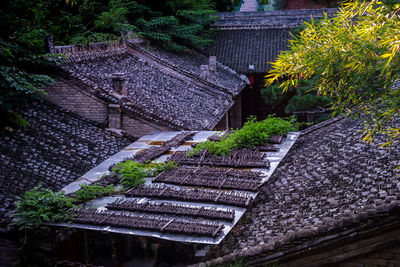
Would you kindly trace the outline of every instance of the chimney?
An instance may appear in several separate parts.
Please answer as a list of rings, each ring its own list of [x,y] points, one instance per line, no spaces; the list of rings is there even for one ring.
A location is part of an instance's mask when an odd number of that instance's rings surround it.
[[[114,92],[123,96],[126,96],[127,94],[126,82],[126,78],[125,73],[113,73],[112,76],[112,89]]]
[[[45,47],[46,53],[53,54],[55,54],[55,49],[53,40],[53,36],[50,34],[46,34],[45,39]]]
[[[216,70],[216,56],[210,56],[209,59],[209,64],[208,66],[209,72],[215,74]]]
[[[108,107],[108,128],[115,129],[121,129],[121,112],[120,105],[116,104],[109,104]]]
[[[200,77],[203,79],[209,80],[210,78],[209,66],[207,65],[201,65],[200,67],[201,73]]]

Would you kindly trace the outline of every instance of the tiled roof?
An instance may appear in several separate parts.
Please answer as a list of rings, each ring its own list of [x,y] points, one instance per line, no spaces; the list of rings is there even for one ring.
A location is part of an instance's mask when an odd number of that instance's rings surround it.
[[[105,197],[91,202],[90,206],[98,208],[88,212],[80,210],[75,212],[74,224],[68,226],[103,231],[115,231],[122,234],[131,234],[156,237],[169,240],[208,244],[218,244],[237,222],[258,192],[261,185],[266,182],[295,141],[299,133],[290,133],[284,138],[279,138],[281,142],[275,144],[271,152],[247,149],[232,152],[231,156],[209,157],[205,152],[193,157],[194,161],[189,163],[178,160],[175,156],[179,154],[181,159],[186,160],[186,152],[192,145],[205,140],[217,132],[201,131],[196,133],[190,132],[157,132],[145,136],[82,176],[86,181],[79,179],[62,189],[69,194],[79,191],[80,186],[89,180],[93,183],[100,183],[104,186],[110,184],[118,184],[118,180],[109,171],[114,164],[126,159],[132,159],[142,162],[156,158],[153,162],[174,161],[178,164],[178,168],[162,172],[155,178],[147,178],[145,185],[131,188],[122,196]],[[260,163],[255,166],[251,164],[256,160]],[[188,142],[184,141],[188,138],[193,138]]]
[[[257,73],[269,71],[270,66],[269,62],[275,61],[280,52],[287,49],[290,29],[296,28],[306,20],[323,17],[325,12],[328,16],[332,16],[336,13],[337,9],[317,9],[315,10],[293,10],[279,11],[259,12],[219,13],[220,19],[215,23],[215,27],[221,29],[215,40],[214,44],[205,50],[205,54],[216,56],[219,61],[240,73]]]
[[[21,114],[30,124],[25,128],[10,131],[2,130],[0,136],[0,217],[6,220],[0,223],[8,222],[15,203],[16,197],[40,183],[47,188],[58,190],[78,178],[90,169],[126,146],[131,142],[128,138],[115,137],[92,122],[46,102],[33,102],[20,110]]]
[[[134,43],[133,42],[129,45],[136,49],[140,49],[141,52],[146,52],[146,54],[159,61],[163,64],[185,75],[201,80],[202,82],[226,92],[235,95],[239,94],[245,85],[245,80],[237,74],[237,72],[227,66],[222,64],[217,61],[216,71],[210,73],[210,80],[201,79],[201,70],[200,65],[209,65],[209,58],[195,51],[187,51],[178,55],[167,51],[148,46],[143,43],[138,42]]]
[[[156,122],[174,129],[213,129],[233,104],[232,96],[239,94],[246,84],[246,80],[229,68],[218,63],[215,74],[211,73],[209,79],[202,77],[200,65],[208,65],[209,59],[201,54],[194,52],[185,53],[178,55],[148,47],[142,42],[127,41],[117,44],[108,45],[96,44],[85,47],[56,47],[55,53],[65,53],[68,57],[58,66],[69,75],[76,78],[81,82],[96,90],[104,98],[111,98],[107,95],[111,88],[111,77],[113,73],[125,73],[128,92],[128,98],[124,100],[124,108],[141,117]],[[115,102],[114,98],[108,101]]]
[[[270,66],[269,62],[275,61],[280,52],[287,49],[288,40],[290,36],[289,32],[290,28],[278,29],[273,28],[271,29],[263,29],[253,30],[249,29],[225,30],[221,31],[215,39],[214,45],[213,45],[205,52],[211,55],[215,55],[219,61],[220,61],[241,73],[250,73],[254,72],[259,73],[264,73],[269,70]]]
[[[400,165],[400,143],[396,142],[391,150],[384,148],[378,148],[378,144],[383,142],[384,136],[377,136],[372,145],[362,141],[361,135],[358,131],[362,126],[360,122],[347,118],[337,118],[312,127],[303,133],[272,176],[270,181],[264,185],[252,208],[244,215],[243,224],[237,226],[231,233],[213,252],[212,257],[222,257],[209,263],[219,263],[237,258],[256,257],[261,254],[266,255],[279,252],[279,247],[283,242],[286,248],[300,244],[292,240],[300,237],[304,239],[311,238],[316,234],[327,236],[331,232],[347,225],[365,225],[369,216],[373,216],[377,213],[386,212],[400,207],[400,184],[398,174],[394,170],[396,166]],[[400,123],[398,118],[396,124]]]
[[[293,10],[265,11],[267,12],[236,12],[218,13],[219,19],[213,26],[222,30],[241,29],[248,29],[252,28],[256,29],[267,28],[295,28],[305,21],[318,18],[323,18],[325,13],[329,16],[333,16],[338,10],[334,8],[327,9],[315,9]]]

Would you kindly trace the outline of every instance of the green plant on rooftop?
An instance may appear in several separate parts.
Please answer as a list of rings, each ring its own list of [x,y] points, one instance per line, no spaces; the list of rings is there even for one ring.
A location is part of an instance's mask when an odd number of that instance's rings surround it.
[[[117,164],[112,171],[113,173],[117,173],[119,177],[124,188],[128,188],[137,187],[145,183],[145,177],[152,177],[157,175],[163,171],[172,169],[177,168],[177,164],[174,162],[170,162],[164,163],[166,162],[156,163],[139,163],[131,160],[127,160]]]
[[[247,265],[246,266],[245,262],[243,258],[236,258],[234,262],[229,264],[229,267],[246,267]]]
[[[74,207],[71,199],[65,196],[63,192],[54,192],[49,189],[44,188],[40,186],[37,186],[26,192],[23,196],[19,197],[15,210],[13,214],[14,219],[13,224],[18,226],[22,229],[29,229],[37,227],[44,223],[52,221],[69,219],[69,210]]]
[[[75,194],[75,201],[80,202],[85,202],[89,200],[101,197],[105,195],[111,195],[114,191],[113,185],[109,185],[105,187],[103,187],[97,184],[89,185],[84,184],[86,185],[81,185],[81,186],[80,190],[76,191]]]
[[[254,118],[247,121],[241,129],[236,130],[230,135],[222,137],[220,141],[214,142],[208,140],[197,145],[193,150],[188,152],[188,155],[195,155],[200,153],[205,150],[210,153],[216,155],[229,155],[232,149],[251,148],[256,146],[263,145],[269,140],[272,135],[281,135],[286,136],[289,131],[295,131],[298,127],[295,121],[294,117],[283,119],[270,115],[268,118],[262,121],[258,121]]]
[[[400,1],[396,0],[379,1],[373,0],[371,1],[350,1],[343,4],[336,17],[331,19],[325,18],[317,24],[313,22],[308,23],[298,38],[294,38],[290,43],[290,49],[281,53],[276,62],[272,64],[272,69],[267,76],[267,86],[277,81],[285,79],[281,85],[282,91],[287,91],[290,87],[299,85],[299,76],[308,79],[314,76],[318,77],[314,84],[314,88],[319,95],[332,97],[334,111],[358,117],[362,116],[365,121],[365,127],[363,133],[363,140],[372,143],[373,137],[379,133],[387,134],[388,140],[381,146],[391,146],[400,136],[400,128],[389,124],[400,112],[400,90],[392,87],[395,80],[399,78],[400,68],[400,41],[399,37],[400,21]]]

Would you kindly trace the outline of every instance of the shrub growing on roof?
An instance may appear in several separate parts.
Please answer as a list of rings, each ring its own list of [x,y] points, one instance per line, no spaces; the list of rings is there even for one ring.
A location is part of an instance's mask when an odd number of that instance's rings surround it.
[[[71,199],[65,196],[63,192],[53,192],[52,190],[44,188],[40,186],[37,186],[26,192],[23,196],[19,198],[13,217],[15,218],[13,224],[20,226],[21,229],[25,227],[29,229],[32,228],[37,227],[42,224],[51,221],[62,220],[69,217],[69,211],[73,206]]]
[[[145,183],[145,177],[152,177],[157,175],[163,171],[172,169],[177,168],[177,164],[175,162],[171,162],[165,163],[166,162],[156,163],[141,163],[130,160],[126,160],[117,164],[113,169],[113,173],[117,173],[121,181],[121,184],[126,188],[137,187]]]
[[[81,185],[81,189],[75,192],[75,198],[77,202],[85,202],[89,200],[101,197],[105,195],[109,195],[114,191],[113,186],[114,185],[109,185],[105,187],[100,186],[99,184],[88,185],[84,184],[86,185]]]
[[[285,119],[280,118],[270,115],[268,118],[262,121],[258,121],[254,118],[247,121],[241,129],[235,131],[230,135],[222,137],[219,142],[206,141],[198,144],[192,151],[188,152],[189,155],[193,155],[198,154],[205,150],[214,155],[228,155],[232,149],[251,148],[256,146],[263,145],[269,140],[272,135],[281,135],[285,136],[288,132],[297,130],[297,126],[293,117]]]

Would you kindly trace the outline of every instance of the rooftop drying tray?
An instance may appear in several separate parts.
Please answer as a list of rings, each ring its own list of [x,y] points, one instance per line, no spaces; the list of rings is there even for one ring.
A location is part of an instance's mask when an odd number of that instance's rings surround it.
[[[210,244],[219,244],[243,215],[250,201],[256,197],[258,193],[254,186],[255,180],[260,185],[268,181],[274,171],[299,136],[299,132],[292,132],[279,144],[274,144],[280,151],[272,152],[265,152],[269,161],[269,168],[259,168],[245,169],[247,173],[240,176],[234,168],[227,171],[223,181],[228,181],[234,189],[236,184],[246,184],[241,179],[252,179],[251,184],[247,183],[246,190],[227,190],[230,186],[220,186],[216,183],[210,184],[210,187],[205,188],[207,183],[201,182],[201,174],[213,172],[209,167],[200,167],[200,171],[196,175],[198,183],[204,187],[194,187],[196,183],[190,183],[192,171],[188,165],[182,166],[183,171],[189,175],[187,179],[180,177],[173,181],[161,176],[153,183],[156,178],[146,178],[145,188],[133,189],[129,190],[125,195],[120,195],[98,199],[88,202],[87,206],[96,208],[99,213],[81,212],[79,223],[58,223],[54,225],[124,234],[159,238],[173,241]],[[81,185],[96,182],[105,175],[108,175],[110,166],[134,155],[140,151],[149,148],[162,145],[182,132],[154,132],[141,138],[94,168],[72,183],[62,189],[66,194],[70,194],[80,189]],[[208,137],[219,133],[212,131],[203,131],[195,133],[190,142],[184,142],[153,161],[162,162],[167,160],[173,152],[189,150],[193,144],[205,141]],[[248,174],[250,170],[259,173],[254,175]],[[238,176],[232,178],[232,174]]]

